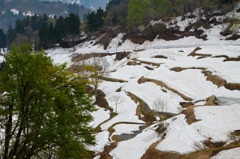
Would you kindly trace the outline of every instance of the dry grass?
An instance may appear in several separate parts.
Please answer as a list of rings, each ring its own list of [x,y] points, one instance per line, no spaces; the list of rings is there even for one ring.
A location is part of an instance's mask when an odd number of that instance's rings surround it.
[[[142,64],[140,62],[130,61],[126,64],[129,66],[137,66]]]
[[[180,102],[180,105],[184,108],[188,108],[186,107],[192,106],[195,104],[191,102]]]
[[[95,134],[96,133],[103,131],[101,129],[101,125],[109,121],[117,115],[117,114],[113,112],[110,114],[110,118],[104,121],[97,126],[94,130]]]
[[[182,68],[180,67],[175,67],[169,70],[172,70],[170,71],[180,72],[184,70],[193,69],[206,70],[206,68],[198,67]]]
[[[145,121],[147,123],[151,123],[157,120],[155,119],[157,118],[155,118],[153,113],[149,111],[146,111],[146,103],[141,99],[135,95],[129,92],[128,91],[128,96],[136,103],[138,103],[138,108],[137,106],[136,114],[139,118],[141,120]],[[142,114],[145,117],[141,117]]]
[[[138,61],[144,64],[150,65],[158,67],[160,67],[160,64],[159,63],[155,63],[146,61],[139,60],[137,59],[133,59],[134,61]]]
[[[119,79],[112,78],[103,76],[100,78],[105,81],[116,82],[122,83],[126,83],[127,81]]]
[[[212,75],[212,72],[208,71],[202,71],[202,73],[206,76],[208,81],[212,81],[211,82],[219,87],[224,86],[226,84],[226,80],[216,75]]]
[[[157,55],[153,57],[156,58],[160,58],[167,59],[168,57],[161,55]]]
[[[233,90],[240,90],[240,83],[227,83],[224,85],[226,89]]]
[[[177,153],[171,152],[166,152],[158,150],[155,148],[159,143],[165,139],[166,138],[163,138],[155,142],[150,146],[146,152],[141,158],[142,159],[182,159],[183,156]]]
[[[235,148],[240,147],[240,145],[226,145],[228,146],[220,147],[215,147],[202,150],[201,150],[194,152],[191,153],[185,156],[183,159],[209,159],[214,156],[221,151],[226,150],[232,149]]]
[[[72,62],[77,62],[82,61],[95,57],[102,57],[114,55],[116,53],[93,53],[89,54],[76,54],[72,55],[73,57],[72,58]]]
[[[199,56],[201,56],[197,59],[199,59],[212,56],[212,54],[205,54],[195,53],[199,50],[201,50],[200,46],[199,48],[198,46],[195,50],[194,48],[194,52],[193,50],[188,56],[194,56],[192,57]]]
[[[99,154],[101,156],[100,159],[113,159],[113,157],[109,154],[113,149],[117,147],[118,142],[115,142],[111,143],[111,144],[104,147],[104,151]]]
[[[228,58],[224,60],[224,62],[231,61],[240,61],[240,56],[236,58]]]
[[[143,77],[141,77],[138,81],[139,84],[147,82],[151,82],[154,83],[159,86],[164,87],[169,90],[177,94],[183,98],[183,99],[188,101],[192,101],[193,100],[189,97],[188,97],[175,89],[172,88],[166,85],[164,82],[152,79],[148,79]]]
[[[105,100],[105,95],[103,91],[102,93],[102,91],[98,89],[97,91],[97,95],[96,100],[94,104],[99,106],[100,107],[110,110],[112,112],[113,110],[109,105],[106,99]],[[88,94],[94,95],[95,94],[94,92],[94,88],[92,88],[92,87],[88,85],[87,88],[86,93],[87,91],[87,95]]]
[[[194,106],[189,106],[189,107],[181,113],[185,114],[187,121],[186,122],[190,125],[195,122],[200,121],[196,119],[194,112]]]
[[[207,98],[206,101],[205,105],[209,106],[213,105],[212,106],[216,105],[215,102],[215,100],[217,100],[215,96],[211,96]]]

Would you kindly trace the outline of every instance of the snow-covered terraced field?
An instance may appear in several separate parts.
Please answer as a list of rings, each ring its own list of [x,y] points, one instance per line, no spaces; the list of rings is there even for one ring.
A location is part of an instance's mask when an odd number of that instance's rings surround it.
[[[95,119],[90,125],[100,128],[96,133],[96,145],[88,148],[96,153],[95,158],[104,158],[111,156],[116,159],[139,159],[147,156],[153,151],[157,154],[177,155],[181,157],[188,157],[187,154],[200,150],[205,151],[210,154],[208,158],[217,159],[222,159],[226,156],[234,158],[240,153],[239,144],[234,144],[239,137],[232,134],[240,131],[240,63],[239,59],[240,55],[240,40],[231,41],[219,40],[224,38],[219,34],[219,25],[207,31],[209,38],[207,42],[193,37],[188,37],[174,41],[155,40],[151,42],[147,41],[141,45],[134,44],[128,40],[117,48],[118,52],[125,52],[130,51],[129,55],[120,60],[115,60],[116,54],[110,55],[104,57],[110,65],[108,68],[108,78],[116,79],[116,81],[107,81],[103,80],[100,84],[99,89],[106,95],[105,98],[112,109],[112,111],[101,108],[92,114]],[[74,54],[103,53],[115,53],[116,49],[116,39],[113,39],[106,51],[101,45],[91,45],[95,42],[88,42],[78,45],[75,51],[71,49],[56,49],[47,51],[56,63],[68,62],[70,65],[74,64],[71,60]],[[120,99],[116,110],[116,105],[112,98],[114,96],[118,96]],[[222,142],[221,149],[207,144],[208,143],[215,145]],[[119,138],[123,133],[127,139],[123,140]],[[214,96],[210,103],[208,97]],[[217,153],[209,153],[214,149]],[[123,36],[118,35],[118,41]],[[117,82],[117,80],[125,80],[122,82]],[[145,126],[143,130],[140,130],[143,125]],[[112,116],[114,112],[118,115]]]

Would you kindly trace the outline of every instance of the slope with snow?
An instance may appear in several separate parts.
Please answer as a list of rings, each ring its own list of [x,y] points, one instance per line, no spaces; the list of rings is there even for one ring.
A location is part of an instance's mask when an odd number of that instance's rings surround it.
[[[101,45],[92,45],[95,43],[90,41],[80,44],[75,47],[75,52],[71,49],[62,49],[60,48],[47,51],[56,63],[68,62],[69,65],[74,64],[71,60],[73,54],[105,53],[125,52],[130,51],[131,53],[126,57],[120,60],[115,60],[115,54],[104,57],[109,62],[108,77],[117,80],[124,80],[124,82],[108,81],[103,81],[98,88],[102,90],[109,105],[117,115],[111,119],[111,112],[102,108],[92,114],[95,120],[90,124],[95,127],[99,126],[101,130],[96,135],[97,145],[88,148],[96,153],[96,158],[100,158],[105,146],[111,146],[114,142],[118,143],[110,150],[109,155],[117,159],[126,159],[124,158],[138,159],[142,157],[151,146],[157,141],[160,141],[155,146],[156,151],[165,152],[174,152],[183,155],[202,149],[206,148],[205,141],[209,141],[213,143],[222,142],[226,145],[234,142],[230,134],[235,131],[240,129],[240,90],[235,87],[232,91],[223,84],[219,85],[209,78],[205,72],[210,72],[213,78],[224,79],[225,83],[240,84],[240,64],[239,60],[226,60],[226,57],[236,59],[240,57],[240,39],[233,41],[221,40],[226,38],[219,34],[221,26],[217,25],[206,31],[209,39],[205,41],[194,37],[187,37],[173,41],[167,41],[156,39],[152,42],[146,41],[141,45],[135,44],[128,40],[124,41],[118,48],[115,42],[121,40],[123,34],[119,34],[116,38],[112,40],[109,46],[105,51]],[[213,159],[220,159],[226,156],[234,158],[239,154],[239,149],[225,150],[217,154]],[[182,111],[188,109],[180,105],[183,103],[190,103],[194,106],[192,109],[192,115],[196,118],[196,122],[189,123],[187,116]],[[218,99],[215,101],[218,105],[213,106],[205,105],[207,98],[213,95]],[[156,120],[149,122],[146,120],[146,113],[152,113]],[[163,123],[165,130],[162,132],[157,132],[156,127]],[[119,96],[120,100],[117,107],[115,103],[112,99],[113,96]],[[170,119],[164,120],[161,115],[170,115]],[[199,55],[193,56],[189,55],[197,48],[201,48],[194,52]],[[120,135],[124,135],[127,139],[121,140]],[[146,112],[142,111],[141,104],[143,104]],[[145,126],[146,128],[141,130],[140,126]],[[158,106],[155,105],[158,100]],[[156,111],[160,112],[160,116]]]

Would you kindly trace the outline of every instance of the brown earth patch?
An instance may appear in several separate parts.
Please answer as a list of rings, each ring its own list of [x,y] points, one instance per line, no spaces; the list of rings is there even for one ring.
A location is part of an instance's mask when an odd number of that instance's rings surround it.
[[[209,106],[213,106],[217,104],[214,102],[218,99],[214,96],[211,96],[207,98],[206,101],[205,105]]]
[[[160,58],[167,59],[168,57],[161,55],[157,55],[152,58]]]
[[[206,76],[208,81],[212,81],[211,82],[219,87],[223,86],[227,89],[232,90],[240,90],[240,83],[227,83],[227,81],[226,80],[222,78],[217,75],[212,75],[212,72],[208,71],[202,71],[202,73]]]
[[[138,108],[137,106],[136,114],[139,118],[141,120],[145,121],[147,123],[151,123],[155,121],[156,121],[155,115],[156,116],[160,117],[161,121],[164,120],[165,120],[172,117],[176,115],[176,114],[164,112],[158,112],[150,109],[150,108],[147,104],[146,102],[145,102],[140,98],[133,94],[129,92],[127,92],[127,95],[136,103],[138,103]],[[143,114],[143,118],[142,116]]]
[[[90,54],[76,54],[72,55],[73,57],[72,58],[72,62],[76,62],[83,61],[89,59],[93,57],[102,57],[114,55],[116,53],[92,53]]]
[[[202,71],[202,73],[206,76],[208,81],[212,81],[211,82],[219,87],[224,86],[226,84],[226,80],[216,75],[212,75],[212,72],[208,71]]]
[[[180,67],[176,67],[169,69],[172,71],[179,72],[190,69],[197,69],[202,70],[206,70],[206,68],[198,67],[182,68]]]
[[[129,55],[132,52],[118,52],[116,53],[98,53],[82,54],[76,54],[72,55],[72,62],[77,62],[82,61],[95,57],[102,57],[111,56],[116,54],[116,56],[115,60],[121,60]]]
[[[194,56],[198,50],[199,50],[203,49],[199,47],[195,48],[188,56]]]
[[[152,79],[149,79],[142,77],[138,80],[138,84],[144,83],[146,82],[150,82],[154,83],[159,86],[164,87],[169,90],[181,96],[184,100],[191,101],[193,100],[189,97],[188,97],[180,92],[166,85],[164,82]]]
[[[210,148],[222,147],[227,143],[223,141],[215,142],[211,142],[211,139],[210,139],[208,140],[207,140],[203,142],[205,146],[206,145],[209,149]]]
[[[181,113],[185,114],[187,120],[185,121],[190,125],[195,122],[200,121],[198,120],[197,120],[195,116],[194,111],[195,106],[189,106],[189,107]]]
[[[99,106],[100,107],[110,110],[112,112],[113,110],[109,105],[106,99],[105,100],[105,95],[103,91],[102,93],[102,91],[98,89],[97,91],[97,95],[96,100],[94,104]],[[95,93],[94,88],[88,85],[86,90],[87,94],[89,94],[94,95]]]
[[[121,87],[117,89],[116,92],[121,92],[122,87]]]
[[[200,150],[195,152],[190,153],[183,158],[185,159],[209,159],[214,156],[218,154],[220,152],[224,150],[227,150],[235,148],[240,147],[240,145],[237,145],[232,144],[222,147],[215,147],[207,149]]]
[[[226,40],[236,40],[240,38],[240,35],[234,34],[233,35],[225,39]]]
[[[195,53],[199,50],[201,50],[201,48],[199,47],[195,48],[188,56],[193,56],[193,57],[197,56],[201,56],[198,58],[203,58],[212,56],[212,54],[207,54]]]
[[[101,155],[100,159],[113,159],[113,157],[109,154],[113,149],[117,147],[118,142],[115,142],[111,143],[111,144],[104,147],[104,151],[100,153],[100,157]]]
[[[155,63],[146,61],[139,60],[137,59],[133,59],[134,61],[138,61],[144,64],[155,66],[160,67],[160,64],[159,63]]]
[[[140,65],[142,64],[137,62],[131,61],[130,61],[126,64],[129,66],[135,66]]]
[[[112,78],[103,76],[100,78],[105,81],[113,82],[126,83],[127,81],[119,79]]]
[[[150,108],[148,106],[141,98],[140,98],[133,94],[129,92],[126,94],[136,103],[138,103],[138,108],[137,106],[136,114],[140,120],[142,120],[146,122],[147,123],[152,123],[152,122],[156,121],[156,117],[155,119],[154,114],[148,111],[145,110]],[[143,114],[143,118],[142,116]]]
[[[224,85],[226,89],[233,90],[240,90],[240,83],[227,83]]]
[[[125,59],[123,58],[130,56],[128,55],[132,53],[131,52],[127,52],[123,51],[125,52],[120,52],[116,53],[116,56],[115,61],[118,60],[119,61],[123,59]]]
[[[233,61],[240,61],[240,56],[236,57],[238,58],[227,58],[222,62]]]
[[[224,58],[228,59],[229,57],[226,55],[218,55],[216,56],[212,56],[212,58]]]
[[[161,150],[156,149],[156,147],[160,142],[164,140],[164,138],[161,139],[155,142],[150,146],[146,152],[141,158],[142,159],[182,159],[183,156],[177,153],[171,152],[159,151]]]
[[[147,69],[149,70],[153,70],[155,69],[147,66],[143,66]]]
[[[192,106],[195,104],[191,102],[180,102],[180,105],[184,108],[188,108],[186,107]]]

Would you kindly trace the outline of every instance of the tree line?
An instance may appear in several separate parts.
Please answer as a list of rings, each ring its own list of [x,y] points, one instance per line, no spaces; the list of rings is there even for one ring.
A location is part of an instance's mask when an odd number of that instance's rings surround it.
[[[89,33],[99,31],[108,31],[115,26],[120,26],[128,31],[134,31],[137,26],[145,24],[152,20],[156,20],[158,19],[178,16],[193,12],[195,9],[200,7],[207,12],[213,9],[230,6],[239,0],[110,0],[105,10],[99,8],[98,10],[85,14],[83,21],[81,23],[78,15],[72,13],[65,17],[55,17],[51,18],[46,15],[28,17],[22,20],[18,19],[15,24],[15,28],[10,26],[6,34],[0,29],[0,48],[10,46],[13,41],[16,44],[24,42],[26,43],[30,42],[34,43],[37,48],[51,48],[64,41],[73,41],[79,39],[79,33],[82,32]]]
[[[5,34],[1,28],[0,31],[0,48],[7,47],[5,46],[10,46],[13,42],[17,44],[22,43],[27,43],[31,42],[34,43],[36,48],[44,48],[44,49],[52,47],[56,44],[62,42],[65,38],[74,37],[74,36],[79,34],[80,19],[78,15],[78,14],[71,13],[69,16],[65,17],[65,18],[61,16],[58,18],[55,17],[53,18],[48,17],[46,14],[37,16],[37,15],[23,19],[18,19],[15,24],[15,27],[9,26],[7,33]]]

